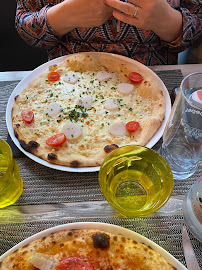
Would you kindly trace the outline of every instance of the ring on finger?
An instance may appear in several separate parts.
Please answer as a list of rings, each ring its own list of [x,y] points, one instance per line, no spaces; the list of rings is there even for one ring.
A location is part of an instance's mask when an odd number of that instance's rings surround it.
[[[139,7],[135,5],[134,4],[134,8],[132,14],[131,12],[131,17],[136,17],[138,10]]]

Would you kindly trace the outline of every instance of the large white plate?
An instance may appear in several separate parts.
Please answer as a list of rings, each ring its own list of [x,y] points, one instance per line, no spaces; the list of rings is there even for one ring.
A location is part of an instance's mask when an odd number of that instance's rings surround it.
[[[43,72],[51,65],[60,63],[71,55],[66,55],[68,56],[63,56],[50,61],[40,66],[33,70],[30,74],[20,81],[20,83],[16,86],[9,99],[6,110],[6,120],[8,131],[15,145],[27,156],[31,159],[45,166],[55,169],[63,171],[76,172],[88,172],[99,171],[100,167],[92,167],[74,168],[57,165],[55,165],[41,159],[26,151],[20,146],[19,142],[15,136],[13,131],[11,114],[15,96],[20,94],[23,89],[34,79]],[[170,113],[171,109],[171,102],[169,94],[164,84],[156,74],[151,70],[149,68],[138,62],[129,58],[120,55],[105,53],[89,52],[86,54],[97,54],[102,55],[106,54],[118,59],[123,60],[131,64],[135,67],[139,68],[152,75],[156,81],[158,81],[162,89],[164,95],[166,108],[165,109],[165,116],[163,121],[160,127],[157,131],[153,137],[146,145],[146,147],[151,148],[156,144],[163,134],[164,129]]]
[[[96,229],[117,234],[120,234],[126,237],[133,239],[146,245],[149,246],[155,250],[159,253],[173,266],[178,270],[187,270],[187,268],[182,264],[173,256],[165,250],[155,243],[147,238],[137,233],[125,228],[110,224],[105,223],[87,222],[81,222],[77,223],[72,223],[58,226],[47,229],[36,234],[26,239],[15,246],[9,250],[1,256],[0,257],[0,262],[7,256],[9,255],[18,249],[22,247],[35,240],[59,231],[65,230],[78,229]]]

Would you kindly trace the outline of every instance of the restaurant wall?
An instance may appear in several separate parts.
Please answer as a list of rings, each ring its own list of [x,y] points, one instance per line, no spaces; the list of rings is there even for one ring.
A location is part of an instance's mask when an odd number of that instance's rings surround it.
[[[7,0],[1,5],[0,14],[0,71],[8,71],[27,70],[31,70],[47,61],[47,55],[45,50],[37,48],[34,48],[29,45],[20,37],[15,28],[15,24],[16,0]]]

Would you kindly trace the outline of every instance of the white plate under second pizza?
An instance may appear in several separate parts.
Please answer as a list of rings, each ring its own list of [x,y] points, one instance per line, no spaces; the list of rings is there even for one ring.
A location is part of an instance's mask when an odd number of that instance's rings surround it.
[[[37,239],[50,235],[50,234],[65,230],[80,229],[95,229],[117,234],[120,234],[126,237],[133,239],[138,242],[144,243],[145,245],[150,247],[156,251],[163,256],[165,260],[177,270],[187,270],[187,268],[168,252],[164,249],[152,241],[145,237],[135,232],[125,228],[115,225],[105,223],[87,222],[79,222],[77,223],[73,223],[61,225],[47,229],[36,234],[26,239],[15,246],[9,250],[1,256],[0,257],[0,262],[15,251]]]
[[[14,102],[15,97],[21,93],[29,83],[46,70],[47,70],[50,65],[59,64],[70,56],[66,55],[68,56],[63,56],[50,61],[36,68],[17,85],[11,95],[8,101],[6,112],[6,120],[8,131],[15,145],[27,156],[38,163],[43,165],[47,167],[63,171],[74,172],[88,172],[99,171],[100,167],[99,166],[95,167],[89,167],[75,168],[58,165],[53,164],[46,161],[26,151],[20,146],[19,142],[15,136],[14,131],[12,125],[12,109]],[[158,82],[161,87],[164,96],[165,102],[165,116],[163,121],[161,125],[155,134],[146,145],[146,147],[151,148],[156,144],[163,134],[163,132],[171,110],[171,102],[169,94],[167,89],[164,84],[161,80],[152,70],[140,63],[132,59],[122,56],[113,54],[105,53],[88,52],[88,54],[96,54],[103,55],[107,54],[109,56],[118,60],[123,60],[127,63],[131,64],[135,67],[139,68],[153,76],[154,79]]]

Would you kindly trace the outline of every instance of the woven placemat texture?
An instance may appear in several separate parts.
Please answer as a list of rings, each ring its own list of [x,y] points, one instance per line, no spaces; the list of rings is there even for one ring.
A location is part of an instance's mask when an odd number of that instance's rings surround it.
[[[23,194],[14,205],[26,205],[52,203],[100,200],[104,199],[100,191],[98,183],[98,172],[78,173],[64,172],[51,169],[35,162],[23,155],[16,148],[14,154],[19,166],[24,185]],[[143,217],[130,219],[120,218],[87,218],[71,220],[71,222],[101,222],[113,224],[130,229],[150,239],[172,254],[181,262],[185,265],[185,261],[183,253],[181,230],[184,223],[183,215],[179,214],[177,215]],[[46,221],[36,222],[18,223],[0,224],[0,254],[2,254],[15,245],[30,236],[45,229],[70,222],[68,218],[56,221]],[[5,118],[6,106],[10,95],[18,82],[0,82],[0,91],[1,95],[0,104],[0,128],[1,130],[0,137],[6,141],[8,135]],[[173,89],[179,86],[183,77],[180,70],[165,71],[156,72],[165,84],[173,100]],[[199,176],[201,173],[201,165],[198,170],[194,175],[188,179],[179,181],[175,181],[173,195],[184,195]],[[202,268],[202,244],[190,234],[190,238],[200,265]],[[159,148],[162,141],[160,140],[154,147],[155,151]]]
[[[98,172],[84,173],[76,173],[53,170],[35,162],[27,157],[13,144],[12,145],[13,152],[20,169],[20,173],[24,183],[23,193],[15,204],[16,205],[27,205],[34,204],[53,203],[72,202],[79,201],[100,200],[104,199],[100,191],[98,181]],[[5,115],[7,102],[10,95],[18,83],[19,82],[0,82],[0,91],[1,95],[0,104],[0,120],[1,135],[0,137],[6,140],[11,144],[11,141],[9,140],[6,125]],[[172,70],[170,71],[160,71],[156,73],[162,80],[166,86],[173,100],[173,93],[174,88],[179,87],[181,81],[183,77],[180,70]],[[191,185],[195,182],[201,171],[201,165],[199,169],[192,177],[186,180],[175,181],[173,195],[185,195]],[[153,148],[156,150],[161,146],[162,138]]]
[[[175,216],[151,217],[144,217],[128,219],[122,218],[105,218],[77,219],[67,223],[80,222],[100,222],[112,224],[120,226],[129,229],[138,233],[142,235],[151,240],[163,248],[171,254],[183,264],[186,265],[185,262],[182,243],[182,238],[181,229],[184,224],[183,215],[173,215]],[[0,254],[2,254],[18,243],[32,235],[49,228],[64,224],[66,224],[65,220],[60,221],[46,221],[22,224],[23,223],[8,224],[0,225]],[[200,266],[202,267],[202,256],[201,252],[202,248],[202,244],[189,233],[190,239],[191,241]]]

